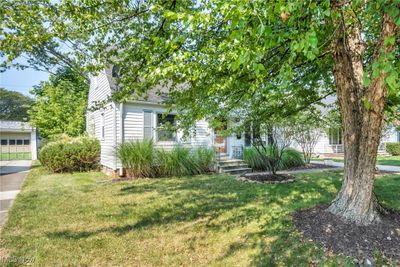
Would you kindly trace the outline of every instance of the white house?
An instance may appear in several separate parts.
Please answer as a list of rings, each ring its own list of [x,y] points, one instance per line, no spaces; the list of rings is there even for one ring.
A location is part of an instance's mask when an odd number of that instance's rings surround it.
[[[5,160],[10,159],[28,159],[37,160],[37,149],[38,141],[36,129],[30,126],[28,122],[14,121],[0,121],[0,148],[1,158]]]
[[[106,69],[91,79],[88,103],[87,118],[87,130],[89,134],[96,137],[101,142],[101,163],[107,172],[114,175],[123,173],[122,167],[116,156],[116,147],[121,143],[132,140],[153,139],[156,145],[160,147],[171,147],[178,144],[191,147],[203,146],[212,147],[217,147],[221,153],[226,153],[229,158],[239,158],[244,148],[250,146],[253,137],[251,131],[241,134],[233,135],[226,137],[221,136],[215,131],[209,128],[208,122],[204,120],[198,121],[194,127],[194,134],[188,138],[183,138],[182,132],[174,133],[160,129],[160,125],[166,122],[174,123],[175,117],[174,112],[166,114],[167,110],[163,104],[166,99],[162,92],[162,88],[155,88],[147,92],[147,97],[124,103],[119,103],[108,100],[113,91],[118,89],[113,76],[113,69]],[[343,137],[341,129],[331,129],[327,132],[323,132],[315,148],[314,153],[318,154],[343,152]],[[392,129],[387,136],[383,137],[383,142],[398,142],[397,132]],[[102,108],[94,108],[98,102],[106,102]],[[384,149],[384,145],[380,148]]]
[[[166,130],[162,130],[159,126],[166,122],[174,123],[175,117],[174,112],[165,115],[167,111],[163,104],[166,97],[158,93],[159,87],[149,91],[146,99],[141,98],[135,101],[129,101],[125,103],[117,103],[109,100],[102,108],[91,109],[100,101],[106,101],[113,91],[117,89],[116,85],[112,76],[112,69],[107,69],[96,76],[91,78],[88,103],[87,120],[87,130],[89,134],[96,137],[101,142],[101,163],[109,174],[117,174],[118,170],[122,175],[122,167],[116,156],[116,147],[121,143],[132,140],[141,140],[146,138],[153,139],[156,145],[160,147],[171,147],[177,144],[193,147],[200,146],[205,146],[212,147],[214,144],[214,133],[208,126],[207,121],[198,121],[195,126],[195,135],[184,139],[181,132],[175,133]]]

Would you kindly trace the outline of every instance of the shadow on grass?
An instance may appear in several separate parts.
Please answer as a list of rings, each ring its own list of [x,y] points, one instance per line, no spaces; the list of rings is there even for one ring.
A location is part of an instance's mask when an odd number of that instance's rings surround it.
[[[274,185],[245,183],[237,181],[232,177],[216,176],[201,176],[176,179],[156,179],[148,181],[124,185],[114,197],[122,197],[134,194],[143,194],[149,192],[157,192],[157,196],[163,200],[159,206],[149,210],[137,203],[125,203],[121,212],[112,215],[117,222],[126,220],[137,209],[142,209],[140,213],[129,223],[82,231],[65,230],[47,233],[48,237],[54,239],[85,239],[105,232],[114,235],[123,235],[129,232],[144,229],[151,231],[152,227],[164,226],[181,222],[195,222],[201,219],[201,226],[208,231],[228,231],[234,228],[257,223],[259,231],[247,232],[240,242],[232,242],[219,257],[220,261],[248,248],[256,249],[257,253],[253,258],[252,265],[263,266],[272,266],[277,262],[288,265],[310,264],[310,259],[319,255],[314,246],[310,245],[304,245],[300,240],[299,234],[294,229],[290,213],[299,208],[307,208],[331,201],[340,186],[339,174],[335,172],[322,172],[324,173],[301,174],[295,183]]]

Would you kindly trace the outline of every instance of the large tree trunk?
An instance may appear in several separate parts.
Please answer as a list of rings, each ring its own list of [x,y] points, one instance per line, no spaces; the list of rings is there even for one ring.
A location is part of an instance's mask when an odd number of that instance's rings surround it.
[[[345,161],[344,170],[344,177],[342,187],[336,198],[331,204],[328,210],[346,220],[361,225],[367,225],[379,220],[379,214],[373,192],[374,174],[377,154],[381,133],[384,115],[384,105],[387,92],[384,80],[386,76],[383,72],[366,87],[364,81],[363,57],[365,48],[361,33],[361,26],[349,11],[345,11],[336,22],[338,27],[333,48],[334,67],[333,71],[337,89],[337,95],[343,120]],[[381,56],[382,51],[389,54],[394,50],[394,46],[385,46],[383,41],[385,37],[392,36],[397,28],[390,17],[385,15],[383,20],[381,37],[376,44],[373,60],[378,60]],[[342,8],[340,2],[333,1],[332,6],[336,11]],[[352,20],[351,24],[346,19]]]

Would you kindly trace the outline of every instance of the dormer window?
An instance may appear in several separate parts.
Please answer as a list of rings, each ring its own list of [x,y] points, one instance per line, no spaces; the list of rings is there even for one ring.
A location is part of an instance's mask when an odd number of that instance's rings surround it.
[[[119,78],[120,67],[116,65],[115,64],[112,68],[112,77],[115,78]]]

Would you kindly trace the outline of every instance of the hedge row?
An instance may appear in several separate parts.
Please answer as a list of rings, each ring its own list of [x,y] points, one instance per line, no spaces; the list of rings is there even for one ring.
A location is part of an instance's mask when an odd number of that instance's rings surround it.
[[[400,143],[386,143],[386,149],[388,153],[394,156],[396,156],[400,155]]]

